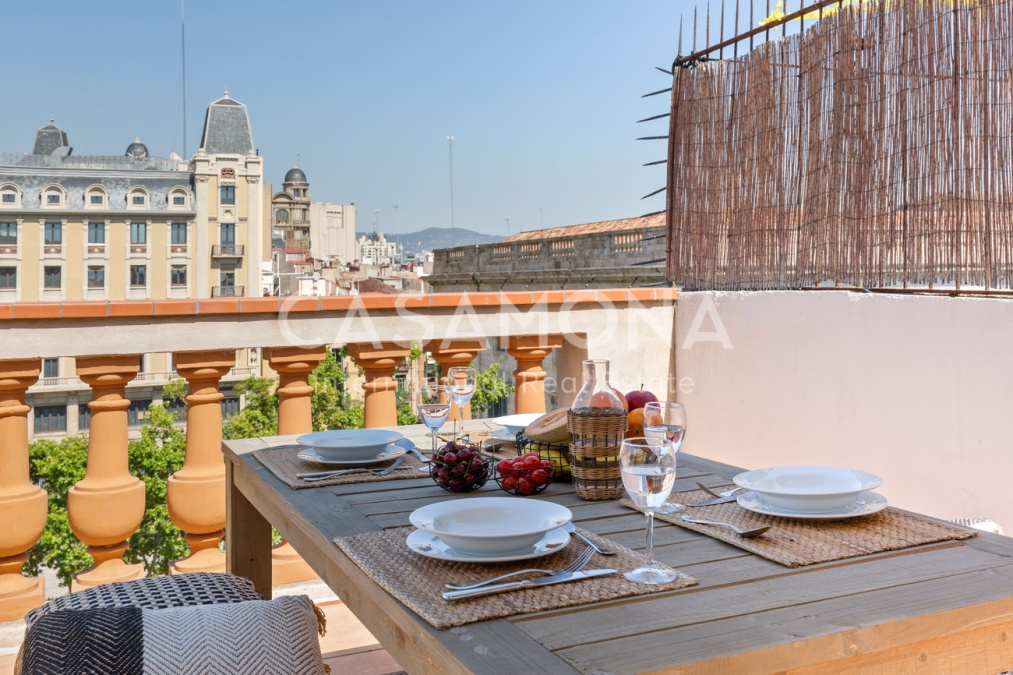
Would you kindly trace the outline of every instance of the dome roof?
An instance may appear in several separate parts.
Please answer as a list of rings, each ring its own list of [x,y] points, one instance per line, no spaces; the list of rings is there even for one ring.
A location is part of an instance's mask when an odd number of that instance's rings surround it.
[[[130,144],[126,150],[125,156],[135,159],[146,159],[150,156],[148,150],[145,144],[141,142],[139,138],[135,138],[135,141]]]
[[[284,183],[308,183],[306,176],[302,170],[296,167],[289,170],[286,174],[284,179]]]

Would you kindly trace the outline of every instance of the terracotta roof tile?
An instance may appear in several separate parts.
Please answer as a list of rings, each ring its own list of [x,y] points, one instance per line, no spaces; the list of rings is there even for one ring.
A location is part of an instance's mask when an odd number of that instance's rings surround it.
[[[541,240],[546,239],[604,232],[612,232],[630,230],[639,230],[656,227],[663,227],[665,223],[665,214],[656,214],[656,215],[590,223],[522,232],[510,236],[496,243],[506,243]]]

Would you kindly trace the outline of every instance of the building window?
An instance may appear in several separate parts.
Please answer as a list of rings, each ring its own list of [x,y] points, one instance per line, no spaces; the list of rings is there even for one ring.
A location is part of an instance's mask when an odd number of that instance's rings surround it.
[[[146,235],[147,223],[131,223],[131,229],[130,242],[131,244],[140,245],[146,244]]]
[[[142,426],[149,416],[149,410],[152,400],[144,400],[140,401],[131,401],[128,411],[128,426]]]
[[[66,431],[67,425],[67,420],[66,405],[61,406],[38,406],[34,408],[34,429],[35,433],[59,432]]]
[[[59,377],[59,358],[48,358],[43,360],[43,370],[42,377],[47,378],[54,378]]]
[[[143,195],[132,195],[131,203],[134,205],[144,205],[145,201]]]
[[[16,195],[11,192],[6,192],[2,194],[2,203],[11,204],[15,203],[16,199]]]
[[[45,223],[44,242],[47,245],[57,245],[62,244],[62,223]]]
[[[91,410],[88,404],[79,404],[78,409],[78,426],[79,430],[86,430],[90,428],[91,416]]]
[[[104,288],[104,266],[88,266],[88,289],[100,289]]]
[[[16,289],[16,267],[0,267],[0,289]]]
[[[240,409],[240,398],[228,397],[221,400],[221,414],[223,419],[239,413]]]
[[[222,186],[220,189],[220,203],[224,205],[235,205],[235,186]]]
[[[105,243],[105,223],[95,223],[93,222],[88,224],[88,244],[100,245]]]
[[[61,203],[60,194],[58,193],[47,193],[46,197],[46,201],[47,205],[58,205]]]
[[[186,287],[187,283],[187,270],[185,266],[172,266],[170,273],[171,286],[176,287]]]
[[[91,205],[99,205],[103,204],[103,195],[99,194],[91,194],[89,200]]]
[[[60,289],[62,286],[62,268],[59,266],[46,266],[44,269],[44,289]]]
[[[235,288],[235,274],[234,270],[228,269],[223,269],[220,273],[220,286],[223,287]]]
[[[130,285],[133,287],[146,287],[146,265],[132,265],[130,268]]]
[[[289,212],[284,209],[279,209],[276,214],[276,222],[288,222],[289,218]]]
[[[171,244],[176,245],[187,245],[187,224],[177,222],[175,223],[171,223]]]
[[[17,223],[0,223],[0,245],[17,245]]]
[[[220,226],[220,244],[223,246],[235,246],[235,223],[222,223]]]
[[[174,195],[172,198],[172,204],[175,206],[185,206],[186,200],[185,196],[181,195]]]

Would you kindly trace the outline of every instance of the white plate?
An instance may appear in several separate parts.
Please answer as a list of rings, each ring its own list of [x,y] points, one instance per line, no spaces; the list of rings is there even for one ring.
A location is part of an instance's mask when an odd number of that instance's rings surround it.
[[[517,414],[495,418],[490,421],[501,426],[505,427],[505,431],[509,433],[512,439],[519,432],[524,430],[531,423],[543,415],[543,413],[530,413],[526,414]]]
[[[299,452],[296,456],[302,460],[327,465],[357,467],[381,463],[401,455],[405,451],[410,452],[415,446],[413,442],[405,437],[386,447],[383,451],[366,459],[348,460],[334,460],[323,457],[313,448],[308,448]]]
[[[835,511],[844,507],[856,499],[860,492],[871,490],[882,484],[882,480],[876,475],[863,471],[831,467],[809,466],[788,466],[762,469],[740,473],[732,479],[738,486],[757,492],[763,501],[784,510],[796,512],[821,513]]]
[[[744,509],[761,514],[798,519],[819,520],[841,519],[869,515],[885,509],[888,505],[886,498],[876,492],[866,491],[862,492],[849,504],[835,511],[824,513],[815,513],[799,512],[783,509],[765,502],[756,492],[751,491],[737,497],[738,504]]]
[[[563,526],[572,519],[572,513],[568,508],[548,501],[519,499],[512,497],[474,497],[433,503],[415,510],[408,519],[417,529],[433,534],[458,551],[487,556],[503,555],[535,545],[547,532]]]
[[[505,429],[500,429],[491,432],[490,439],[507,442],[514,442],[516,439],[516,433],[511,433]]]
[[[390,444],[404,437],[401,433],[382,429],[341,429],[317,432],[301,435],[296,440],[297,444],[313,448],[317,454],[328,459],[349,461],[367,459],[374,457]]]
[[[406,543],[411,550],[421,555],[447,561],[479,563],[497,563],[530,559],[542,557],[561,550],[569,543],[570,537],[569,533],[561,527],[548,532],[535,544],[514,552],[496,555],[487,555],[470,553],[456,550],[431,533],[417,530],[408,535]]]

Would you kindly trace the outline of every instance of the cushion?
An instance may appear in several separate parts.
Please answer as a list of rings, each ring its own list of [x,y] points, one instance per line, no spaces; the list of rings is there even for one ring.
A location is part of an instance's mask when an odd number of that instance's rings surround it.
[[[87,609],[121,607],[160,609],[175,607],[261,600],[262,596],[255,590],[251,581],[241,576],[217,573],[191,573],[181,575],[165,576],[111,584],[90,588],[53,599],[29,612],[24,619],[28,627],[45,615],[55,611],[67,609]]]
[[[156,609],[118,607],[53,611],[37,619],[27,633],[18,664],[21,675],[43,675],[62,673],[116,673],[122,675],[176,673],[265,673],[325,673],[317,635],[322,632],[324,622],[308,596],[286,596],[277,599]]]

